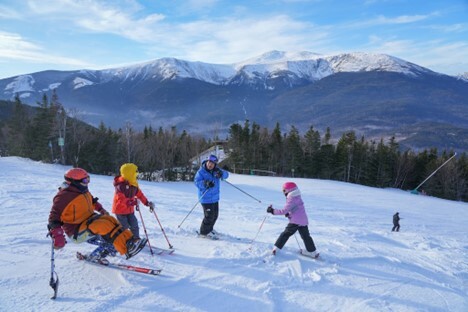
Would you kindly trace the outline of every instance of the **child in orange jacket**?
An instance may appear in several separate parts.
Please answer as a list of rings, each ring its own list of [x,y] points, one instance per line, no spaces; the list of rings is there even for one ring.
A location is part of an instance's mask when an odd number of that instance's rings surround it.
[[[123,228],[115,218],[109,215],[96,198],[91,195],[88,188],[90,181],[89,173],[81,168],[72,168],[64,174],[65,181],[54,198],[48,221],[48,227],[55,249],[60,249],[64,247],[66,243],[65,234],[76,243],[87,241],[91,238],[97,236],[101,236],[105,242],[112,245],[120,254],[124,254],[129,258],[137,254],[146,244],[146,239],[138,243],[133,239],[132,231]],[[107,254],[98,254],[92,257],[100,258],[104,258]]]
[[[138,198],[144,205],[149,207],[150,212],[153,212],[154,208],[154,204],[148,200],[139,187],[137,179],[138,171],[138,167],[132,163],[124,163],[120,169],[120,175],[114,178],[114,182],[115,192],[113,202],[112,211],[116,216],[121,225],[126,229],[129,228],[136,239],[140,239],[138,221],[134,213]]]

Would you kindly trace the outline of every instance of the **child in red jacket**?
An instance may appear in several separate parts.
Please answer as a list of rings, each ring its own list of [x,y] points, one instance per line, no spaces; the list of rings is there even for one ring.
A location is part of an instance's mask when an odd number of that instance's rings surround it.
[[[119,176],[115,177],[114,181],[115,193],[113,201],[112,211],[116,216],[123,228],[129,228],[133,234],[135,239],[140,239],[138,221],[134,213],[138,198],[144,205],[149,207],[150,212],[153,212],[154,208],[154,204],[147,199],[139,187],[137,182],[138,168],[134,163],[126,163],[121,166]]]

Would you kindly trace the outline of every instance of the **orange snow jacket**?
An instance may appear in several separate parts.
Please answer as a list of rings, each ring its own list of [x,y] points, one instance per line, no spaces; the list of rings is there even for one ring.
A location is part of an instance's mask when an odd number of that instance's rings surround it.
[[[136,186],[129,184],[130,183],[120,175],[114,178],[114,182],[115,192],[113,200],[112,212],[115,214],[130,214],[134,213],[134,207],[135,209],[134,201],[135,197],[139,199],[145,206],[148,206],[148,200],[140,189]]]
[[[54,198],[52,207],[49,216],[49,226],[52,228],[62,225],[65,232],[69,236],[75,235],[75,230],[79,227],[82,222],[90,218],[94,214],[95,210],[98,211],[102,209],[102,206],[93,203],[93,197],[89,191],[83,192],[73,185],[68,185],[67,187],[61,188]]]

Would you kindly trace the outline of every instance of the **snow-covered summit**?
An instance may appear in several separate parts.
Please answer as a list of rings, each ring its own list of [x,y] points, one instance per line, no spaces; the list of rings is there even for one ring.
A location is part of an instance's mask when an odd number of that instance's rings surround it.
[[[139,77],[137,78],[158,77],[164,79],[191,78],[218,85],[229,84],[238,76],[243,76],[253,79],[263,78],[267,79],[277,76],[282,73],[286,73],[300,79],[314,81],[339,72],[385,71],[401,73],[415,77],[419,72],[432,73],[430,70],[395,57],[383,54],[375,54],[358,52],[324,56],[319,54],[306,51],[293,52],[279,51],[274,50],[240,62],[231,64],[214,64],[181,60],[173,58],[163,58],[132,66],[106,70],[107,73],[124,77],[125,79]]]
[[[107,78],[116,77],[122,78],[123,80],[132,79],[152,79],[156,78],[160,79],[191,78],[215,84],[219,84],[225,80],[225,78],[235,74],[234,69],[228,65],[222,65],[199,62],[193,62],[172,58],[163,58],[155,60],[124,67],[107,69],[102,72]]]
[[[468,72],[463,72],[465,73],[458,74],[456,77],[457,79],[462,80],[468,82]]]
[[[258,56],[245,60],[235,64],[236,67],[241,67],[245,65],[260,64],[269,64],[282,62],[295,61],[305,61],[314,60],[322,56],[316,53],[306,51],[296,52],[290,52],[273,50],[262,54]]]
[[[357,52],[332,55],[322,55],[308,51],[290,52],[273,50],[252,58],[232,64],[214,64],[189,61],[173,58],[163,58],[128,66],[98,70],[81,70],[70,73],[75,76],[71,79],[75,85],[76,89],[117,79],[122,82],[129,81],[152,79],[167,80],[182,78],[192,78],[212,84],[223,85],[242,82],[246,84],[273,79],[282,75],[287,76],[291,83],[297,80],[315,81],[336,73],[346,72],[384,71],[401,73],[415,77],[421,73],[435,73],[428,69],[389,55]],[[13,79],[3,91],[6,93],[13,94],[27,90],[34,92],[35,74],[28,74],[7,79]]]
[[[340,72],[351,72],[374,71],[384,71],[402,73],[411,76],[415,76],[422,72],[425,73],[433,73],[431,70],[389,55],[383,54],[379,54],[357,52],[353,53],[347,53],[330,56],[323,58],[328,62],[335,73]]]

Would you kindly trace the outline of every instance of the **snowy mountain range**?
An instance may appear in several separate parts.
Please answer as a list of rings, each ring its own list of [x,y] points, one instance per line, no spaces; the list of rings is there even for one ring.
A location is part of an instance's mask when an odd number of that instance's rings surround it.
[[[214,64],[186,61],[173,58],[163,58],[152,61],[130,66],[103,70],[82,70],[69,73],[77,76],[73,81],[73,88],[77,89],[96,84],[105,83],[117,79],[123,82],[127,81],[144,80],[150,79],[167,80],[190,78],[216,85],[247,84],[254,84],[287,75],[293,85],[303,80],[312,82],[340,72],[358,72],[381,71],[403,73],[410,76],[416,76],[421,73],[436,74],[430,70],[385,54],[351,53],[328,56],[324,56],[309,52],[295,52],[271,51],[258,56],[235,64]],[[3,88],[3,95],[9,95],[11,99],[16,93],[20,93],[24,98],[30,96],[29,92],[43,92],[57,88],[63,83],[59,81],[50,84],[46,87],[38,90],[35,85],[34,73],[10,78],[13,80]],[[272,88],[266,82],[265,88]]]
[[[128,121],[137,129],[149,124],[153,127],[175,126],[179,129],[205,133],[211,131],[225,132],[231,124],[248,119],[268,128],[279,122],[282,126],[295,125],[301,130],[309,128],[312,124],[317,129],[333,128],[337,134],[350,129],[367,136],[382,136],[397,135],[402,140],[415,133],[413,126],[421,122],[434,122],[455,127],[451,132],[468,129],[468,82],[462,77],[453,77],[434,72],[428,69],[389,55],[364,53],[348,53],[326,56],[306,51],[300,52],[270,51],[259,56],[232,64],[213,64],[187,61],[173,58],[164,58],[130,66],[101,70],[47,71],[22,75],[0,80],[0,99],[13,99],[17,93],[25,103],[34,104],[55,88],[62,104],[69,109],[73,108],[79,112],[82,119],[95,125],[101,121],[114,128],[122,127]],[[460,143],[452,142],[452,146],[457,147]]]

